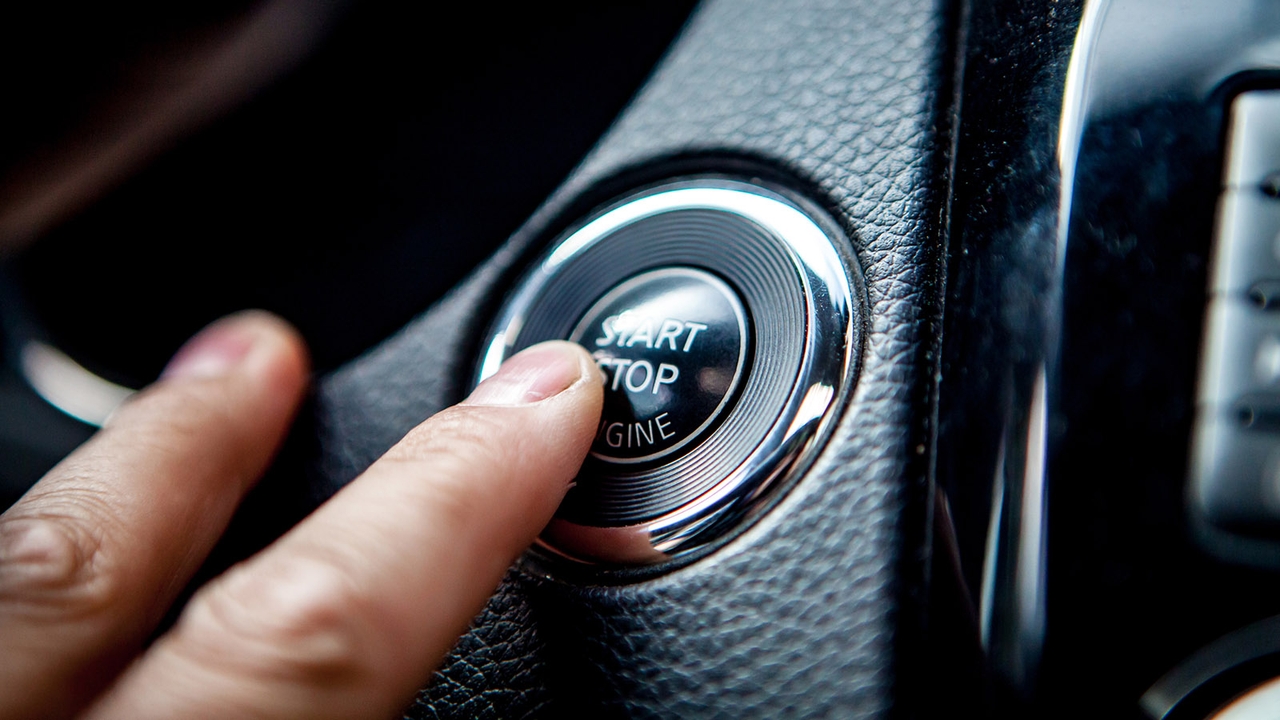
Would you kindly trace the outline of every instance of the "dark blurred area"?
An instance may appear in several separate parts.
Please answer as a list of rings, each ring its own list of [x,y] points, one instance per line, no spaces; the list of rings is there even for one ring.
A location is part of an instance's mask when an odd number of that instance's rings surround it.
[[[691,0],[660,2],[416,5],[386,2],[277,0],[263,3],[234,1],[142,6],[23,4],[0,9],[0,81],[8,110],[0,121],[0,297],[5,365],[0,381],[0,495],[9,500],[90,431],[33,396],[23,373],[23,347],[33,339],[59,350],[88,371],[126,387],[138,387],[152,380],[181,342],[213,318],[244,307],[265,307],[291,320],[307,336],[318,369],[333,368],[384,338],[434,301],[505,240],[583,157],[651,71],[691,11]]]

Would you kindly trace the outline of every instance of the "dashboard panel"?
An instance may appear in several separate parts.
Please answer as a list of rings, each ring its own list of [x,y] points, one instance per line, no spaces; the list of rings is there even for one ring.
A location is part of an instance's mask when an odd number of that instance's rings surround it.
[[[582,566],[537,549],[520,560],[406,717],[622,716],[633,717],[916,716],[1206,718],[1280,671],[1275,534],[1264,501],[1248,504],[1261,523],[1222,526],[1200,501],[1195,449],[1204,435],[1218,340],[1239,328],[1214,314],[1229,192],[1266,211],[1276,196],[1260,183],[1230,184],[1235,103],[1280,86],[1280,13],[1268,2],[817,0],[623,3],[607,11],[569,3],[500,17],[468,10],[466,57],[442,51],[433,19],[371,2],[329,7],[314,46],[235,107],[209,117],[9,253],[0,280],[5,349],[0,470],[10,499],[93,429],[57,411],[23,359],[31,342],[57,351],[71,366],[124,389],[147,383],[187,332],[239,303],[266,305],[299,324],[320,358],[314,394],[273,471],[246,503],[202,578],[263,545],[359,473],[410,428],[464,395],[480,372],[504,303],[555,244],[634,193],[695,180],[763,189],[825,220],[859,296],[851,374],[806,459],[701,550],[667,564]],[[253,10],[230,6],[155,28],[158,36],[227,25]],[[11,184],[38,143],[54,144],[30,123],[3,157]],[[63,125],[90,103],[68,99],[47,109]],[[1238,432],[1267,443],[1264,405]],[[174,276],[154,281],[156,257]]]

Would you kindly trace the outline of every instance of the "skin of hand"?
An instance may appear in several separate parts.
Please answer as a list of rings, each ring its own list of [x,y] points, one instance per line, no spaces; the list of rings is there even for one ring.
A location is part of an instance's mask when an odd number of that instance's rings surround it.
[[[550,519],[586,456],[602,407],[600,375],[586,350],[565,342],[542,343],[515,356],[464,401],[418,425],[369,469],[274,544],[198,590],[172,628],[147,647],[147,639],[224,530],[238,503],[265,469],[286,433],[305,389],[309,367],[303,341],[285,322],[262,312],[245,312],[216,322],[186,344],[158,382],[123,405],[97,435],[52,470],[0,518],[0,718],[392,717],[406,705],[491,594],[506,570]]]

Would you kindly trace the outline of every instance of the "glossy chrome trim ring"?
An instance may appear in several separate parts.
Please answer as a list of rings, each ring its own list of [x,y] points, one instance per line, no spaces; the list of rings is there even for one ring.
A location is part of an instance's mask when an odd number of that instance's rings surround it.
[[[808,464],[836,413],[830,412],[843,398],[852,382],[860,340],[861,307],[854,295],[853,262],[835,223],[827,219],[821,224],[798,204],[776,190],[718,177],[678,181],[643,191],[596,213],[584,224],[565,233],[521,281],[502,308],[485,345],[476,383],[493,374],[514,348],[529,313],[552,278],[587,249],[622,228],[654,216],[686,210],[709,210],[737,215],[762,229],[783,248],[800,283],[804,302],[805,325],[801,365],[784,405],[763,439],[736,467],[693,501],[646,522],[618,527],[585,526],[556,517],[538,543],[551,552],[580,562],[613,565],[652,564],[674,559],[710,544],[761,506],[772,489],[797,476]]]
[[[22,345],[19,357],[19,369],[22,376],[36,393],[49,404],[67,415],[88,425],[101,428],[118,406],[137,391],[111,382],[86,369],[57,348],[37,340],[28,339]]]

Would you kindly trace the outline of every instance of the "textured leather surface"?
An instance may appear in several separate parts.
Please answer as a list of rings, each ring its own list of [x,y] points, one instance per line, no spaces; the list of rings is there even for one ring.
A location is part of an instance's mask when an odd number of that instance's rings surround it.
[[[658,72],[590,157],[506,247],[435,307],[370,353],[322,380],[315,404],[318,453],[311,478],[319,498],[351,479],[409,428],[461,395],[472,371],[477,340],[519,259],[573,201],[600,180],[656,158],[701,152],[741,154],[773,164],[807,184],[849,232],[864,273],[869,307],[861,376],[832,438],[810,471],[769,514],[719,551],[678,571],[644,582],[613,586],[585,586],[551,581],[517,568],[408,713],[415,718],[562,716],[576,711],[587,716],[681,717],[886,716],[904,663],[902,631],[912,618],[899,610],[916,589],[913,560],[924,535],[922,502],[938,275],[944,141],[940,133],[951,43],[947,7],[935,0],[796,1],[721,0],[704,3]]]

